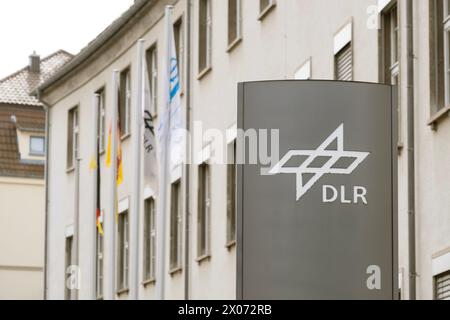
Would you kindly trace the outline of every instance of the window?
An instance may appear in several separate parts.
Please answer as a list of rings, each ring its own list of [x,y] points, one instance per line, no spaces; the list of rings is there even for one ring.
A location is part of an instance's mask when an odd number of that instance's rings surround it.
[[[65,287],[65,300],[71,300],[72,298],[72,291],[69,285],[69,276],[70,278],[69,268],[72,266],[73,256],[72,252],[73,248],[73,236],[71,236],[66,238],[65,247],[65,271],[64,269],[65,279],[64,283]]]
[[[236,240],[236,177],[236,140],[228,146],[228,153],[229,161],[227,167],[227,245],[233,244]]]
[[[387,84],[398,85],[399,81],[400,66],[399,61],[399,21],[397,5],[395,4],[384,12],[382,14],[382,45],[383,51],[381,59],[383,61],[382,65],[381,76],[382,81]],[[402,121],[401,104],[398,102],[398,140],[399,146],[402,145],[403,140],[402,135]],[[400,95],[400,90],[397,91]]]
[[[235,45],[241,38],[241,0],[228,0],[228,44],[229,48]]]
[[[450,5],[448,0],[435,0],[431,2],[431,7],[430,7],[432,19],[430,23],[432,29],[431,32],[431,52],[430,52],[432,60],[431,80],[432,102],[432,113],[436,113],[450,104],[450,47]]]
[[[384,82],[388,84],[392,84],[394,85],[398,84],[399,66],[399,47],[398,49],[399,41],[399,30],[398,15],[397,6],[395,5],[382,14],[383,45],[384,53],[383,57],[384,64],[383,68]]]
[[[130,129],[131,107],[131,77],[130,68],[128,68],[120,73],[120,83],[119,106],[119,125],[121,136],[124,137],[130,134]]]
[[[36,155],[41,156],[45,155],[45,138],[43,137],[33,136],[31,137],[30,138],[30,154],[32,155]]]
[[[157,46],[155,43],[147,52],[146,54],[148,75],[149,79],[150,91],[152,102],[152,112],[155,116],[157,112],[158,94],[158,51]]]
[[[181,231],[181,221],[182,223],[181,214],[181,182],[179,181],[172,184],[171,191],[171,201],[170,224],[170,266],[171,272],[181,268],[181,242],[182,238]]]
[[[198,208],[197,231],[197,241],[198,257],[201,258],[209,255],[210,253],[209,239],[211,199],[210,188],[210,170],[209,165],[203,164],[199,167],[198,180]]]
[[[450,271],[439,275],[434,278],[434,287],[435,293],[434,293],[436,301],[437,300],[450,300]]]
[[[68,135],[67,140],[68,138],[67,149],[67,168],[70,169],[74,168],[76,160],[78,156],[79,140],[79,125],[78,110],[78,106],[69,111],[68,118]]]
[[[106,126],[105,122],[106,114],[106,103],[105,99],[106,97],[104,88],[95,93],[99,95],[99,108],[98,112],[99,118],[98,130],[99,148],[99,152],[101,153],[105,152],[105,142]]]
[[[156,223],[155,202],[153,198],[150,198],[145,201],[144,208],[144,281],[151,281],[155,280],[156,253]]]
[[[276,0],[260,0],[260,14],[259,18],[260,20],[275,6],[276,2]]]
[[[183,21],[181,17],[174,25],[174,34],[176,51],[180,81],[181,90],[183,90],[184,78],[184,67],[185,69],[184,62],[184,32]]]
[[[342,48],[335,56],[335,79],[345,81],[352,81],[353,77],[353,64],[352,49],[351,42]]]
[[[103,272],[104,250],[104,246],[103,237],[97,230],[96,257],[96,295],[97,299],[102,299],[103,297]]]
[[[199,71],[200,75],[206,72],[211,66],[211,60],[212,38],[212,19],[211,0],[199,0]]]
[[[444,20],[443,18],[444,35],[445,60],[444,66],[445,68],[445,106],[450,106],[450,1],[446,0],[444,3]]]
[[[129,259],[129,228],[128,211],[123,211],[125,212],[119,214],[118,225],[118,251],[118,287],[119,291],[128,290],[128,281]]]

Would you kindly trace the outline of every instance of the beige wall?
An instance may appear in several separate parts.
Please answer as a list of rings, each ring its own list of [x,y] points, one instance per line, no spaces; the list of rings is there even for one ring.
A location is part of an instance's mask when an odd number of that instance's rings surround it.
[[[44,202],[45,189],[43,181],[0,177],[0,294],[0,299],[42,299],[43,295],[44,236],[44,223],[45,215]]]
[[[213,1],[213,30],[212,69],[199,80],[197,70],[198,1],[192,1],[192,51],[191,104],[193,121],[202,121],[204,129],[217,128],[224,131],[236,124],[237,83],[243,81],[293,78],[294,73],[301,64],[311,57],[313,79],[332,79],[334,75],[333,38],[343,25],[351,21],[353,25],[354,81],[379,82],[379,30],[367,28],[369,6],[377,4],[378,0],[278,0],[277,5],[262,21],[258,21],[259,1],[243,1],[243,40],[231,52],[227,53],[227,40],[226,1]],[[92,94],[106,84],[107,96],[107,125],[111,115],[111,77],[114,69],[121,70],[131,64],[133,80],[136,72],[136,40],[143,36],[148,47],[158,40],[159,54],[159,70],[162,70],[164,49],[164,24],[162,18],[164,4],[171,1],[158,1],[153,10],[145,13],[131,29],[119,34],[85,68],[80,68],[74,76],[58,84],[44,97],[51,106],[49,212],[49,298],[63,299],[64,287],[64,229],[74,223],[74,172],[67,173],[65,166],[67,119],[67,111],[75,105],[80,105],[81,136],[80,207],[81,221],[80,264],[83,274],[80,298],[89,298],[92,287],[92,254],[94,242],[91,231],[93,226],[91,175],[88,167],[92,151]],[[426,124],[430,115],[429,100],[428,1],[415,1],[415,41],[416,91],[417,189],[418,298],[432,299],[432,278],[431,269],[432,255],[450,247],[449,188],[450,146],[448,142],[450,122],[444,119],[434,132]],[[211,259],[200,264],[196,262],[197,167],[191,166],[191,198],[189,211],[191,215],[190,284],[190,298],[197,299],[235,298],[235,249],[226,250],[226,166],[214,165],[212,169]],[[407,169],[406,156],[407,140],[399,153],[399,250],[402,291],[406,299],[408,274],[407,209]],[[400,100],[402,116],[401,133],[406,138],[406,73],[405,0],[399,0],[401,65],[400,74]],[[131,138],[123,141],[125,180],[119,191],[119,199],[131,196],[132,158]],[[167,299],[184,298],[184,271],[171,277],[166,277]],[[104,168],[102,172],[103,182],[102,198],[107,210],[111,210],[107,204],[110,175]],[[151,299],[155,297],[152,285],[146,288],[140,286],[140,298]],[[176,1],[174,21],[184,12],[185,1]],[[111,257],[106,257],[105,278],[110,277]],[[196,155],[202,148],[202,144],[191,152]],[[159,85],[160,98],[163,92]],[[105,253],[110,244],[106,243]]]

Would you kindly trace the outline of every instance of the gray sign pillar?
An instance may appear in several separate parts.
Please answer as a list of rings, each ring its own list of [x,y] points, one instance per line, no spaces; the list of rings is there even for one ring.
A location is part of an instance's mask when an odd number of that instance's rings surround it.
[[[396,89],[390,86],[365,83],[326,81],[270,81],[238,84],[238,128],[243,130],[238,135],[238,153],[245,151],[247,158],[246,164],[238,166],[238,208],[237,299],[396,299],[398,295],[397,238],[397,107]],[[279,130],[279,157],[273,157],[270,164],[260,153],[255,163],[249,163],[249,152],[253,148],[251,130],[260,133],[258,151],[277,150],[275,144],[263,149],[261,143],[270,140],[270,130]],[[268,131],[266,139],[261,139],[264,130]]]

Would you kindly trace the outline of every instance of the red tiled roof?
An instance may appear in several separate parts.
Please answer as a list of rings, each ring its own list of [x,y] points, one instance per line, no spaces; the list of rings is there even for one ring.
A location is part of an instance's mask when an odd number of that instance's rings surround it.
[[[47,80],[58,70],[74,57],[65,51],[61,50],[41,60],[40,69],[40,73],[34,73],[30,72],[28,66],[11,75],[1,80],[0,81],[0,103],[7,104],[12,104],[37,106],[41,106],[41,104],[36,97],[30,96],[30,93]]]
[[[41,60],[40,69],[40,73],[33,73],[26,67],[0,81],[0,176],[7,177],[35,178],[44,179],[44,162],[25,160],[21,158],[18,144],[17,129],[24,131],[39,132],[43,133],[45,130],[45,113],[42,104],[34,97],[30,95],[38,86],[48,79],[65,64],[72,59],[73,55],[61,50]]]

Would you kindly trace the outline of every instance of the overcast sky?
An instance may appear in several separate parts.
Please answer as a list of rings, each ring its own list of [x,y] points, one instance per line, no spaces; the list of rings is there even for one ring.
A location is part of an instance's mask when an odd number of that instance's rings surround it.
[[[42,58],[58,50],[63,49],[73,54],[77,53],[109,25],[114,20],[133,4],[134,0],[1,0],[0,5],[0,79],[28,65],[28,56],[35,50]]]

